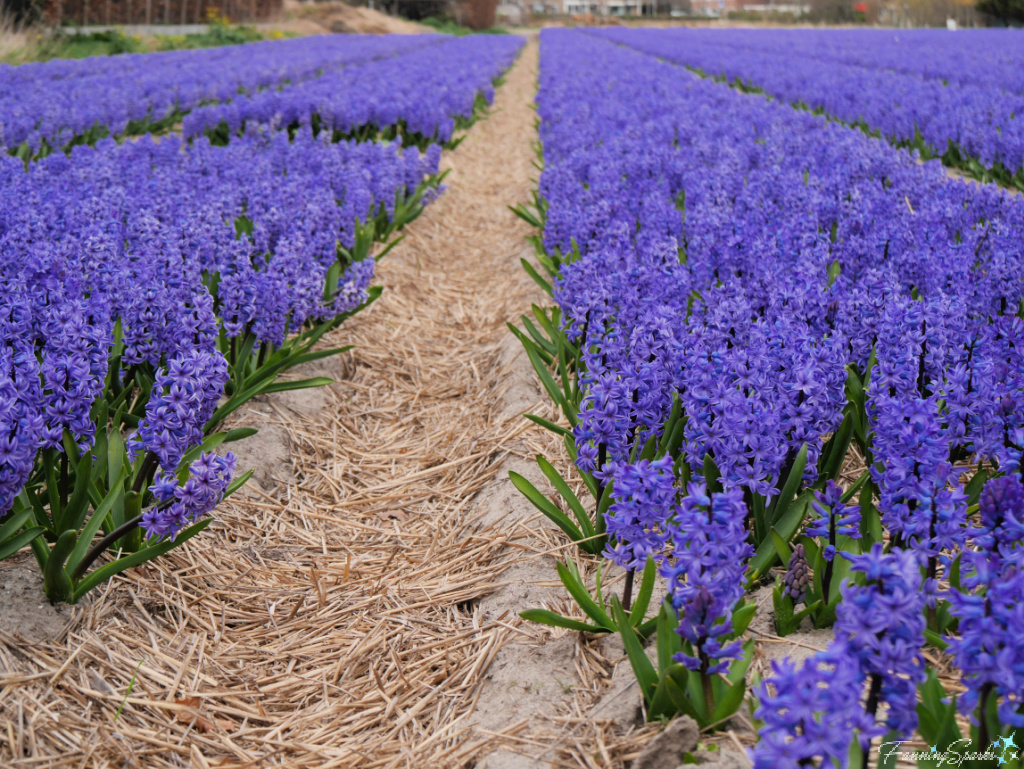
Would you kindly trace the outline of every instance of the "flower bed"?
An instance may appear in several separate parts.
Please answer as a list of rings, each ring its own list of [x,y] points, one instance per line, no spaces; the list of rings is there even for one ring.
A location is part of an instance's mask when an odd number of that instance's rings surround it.
[[[286,131],[250,131],[219,147],[206,138],[148,137],[121,145],[110,139],[26,163],[12,156],[0,164],[0,274],[6,289],[0,300],[0,416],[0,559],[29,544],[42,570],[49,600],[73,602],[114,574],[162,554],[200,532],[211,521],[206,515],[249,476],[236,477],[234,456],[218,447],[256,433],[250,428],[218,431],[227,416],[258,395],[329,384],[329,378],[281,379],[289,369],[348,349],[318,347],[325,335],[374,300],[382,289],[370,287],[374,265],[397,241],[394,236],[439,192],[441,145],[428,140],[404,149],[401,142],[345,141],[306,126]],[[467,59],[443,71],[420,89],[420,100],[433,100],[436,119],[453,122],[489,90],[522,43],[515,41],[478,65]],[[108,549],[119,557],[92,569]]]
[[[945,163],[979,177],[1024,190],[1024,94],[1017,84],[1024,66],[1009,44],[1019,49],[1024,41],[1012,30],[994,40],[1003,42],[950,80],[947,67],[956,66],[955,60],[940,69],[943,78],[922,73],[926,59],[915,48],[900,57],[889,44],[888,53],[875,67],[833,58],[828,34],[785,36],[766,46],[755,32],[740,30],[707,34],[700,31],[664,30],[649,34],[625,30],[603,30],[594,33],[669,61],[682,64],[795,104],[800,104],[882,136],[899,145],[919,149],[925,157],[942,157]],[[924,49],[936,54],[958,49],[962,41],[975,50],[973,31],[943,39]],[[992,82],[992,74],[996,72],[1003,82]],[[872,39],[871,32],[861,32],[861,38]],[[975,71],[985,71],[987,76],[972,76]],[[870,44],[862,57],[872,53]],[[992,33],[979,33],[987,40]]]
[[[180,121],[183,115],[205,103],[227,101],[239,96],[302,82],[339,68],[391,57],[445,40],[439,36],[346,36],[342,35],[255,43],[224,48],[53,61],[44,63],[0,67],[0,143],[26,158],[74,143],[92,143],[105,136],[136,135],[169,128]]]
[[[396,57],[342,69],[278,90],[268,90],[233,99],[230,103],[212,105],[195,110],[183,122],[184,135],[190,137],[208,133],[221,141],[255,126],[276,128],[310,126],[316,131],[328,131],[338,139],[351,136],[383,136],[423,145],[431,141],[450,143],[457,128],[465,128],[493,99],[493,81],[510,66],[523,44],[521,38],[504,36],[476,36],[452,39]]]
[[[1019,598],[1022,426],[1022,245],[1024,202],[997,188],[951,182],[937,163],[918,164],[909,154],[818,116],[749,96],[584,32],[544,31],[538,101],[544,164],[536,200],[518,212],[542,231],[535,239],[541,270],[525,267],[555,300],[516,330],[550,396],[560,406],[565,424],[532,419],[560,435],[593,500],[579,498],[542,457],[541,468],[561,498],[557,505],[517,474],[514,483],[585,552],[604,558],[629,572],[621,600],[596,584],[589,590],[571,562],[558,573],[584,618],[528,609],[529,619],[579,630],[620,633],[652,719],[686,713],[708,730],[719,726],[747,701],[762,724],[755,766],[868,765],[872,739],[901,740],[916,732],[932,745],[946,746],[968,730],[982,751],[1018,724],[1024,687],[1014,672],[1019,648],[1013,639]],[[743,634],[757,609],[746,592],[774,583],[774,627],[784,637],[805,621],[836,631],[832,645],[799,668],[785,664],[745,699],[745,679],[754,648]],[[926,657],[926,646],[959,670],[963,696],[951,701]],[[669,581],[658,617],[647,619],[657,570]],[[657,638],[654,663],[640,646],[649,637]]]

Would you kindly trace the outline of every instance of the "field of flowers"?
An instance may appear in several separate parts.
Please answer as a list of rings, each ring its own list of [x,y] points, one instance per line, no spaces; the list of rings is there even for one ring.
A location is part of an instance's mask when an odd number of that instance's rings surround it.
[[[256,44],[265,64],[252,66],[250,47],[33,65],[0,72],[17,106],[5,111],[3,133],[11,153],[2,163],[0,338],[0,559],[29,544],[43,573],[46,595],[54,602],[75,602],[97,585],[186,541],[211,523],[207,514],[249,476],[224,445],[256,433],[247,426],[220,432],[224,420],[256,396],[328,384],[325,377],[281,380],[288,370],[342,351],[315,346],[327,333],[373,301],[382,289],[370,286],[375,262],[440,190],[440,146],[482,113],[493,96],[493,84],[515,57],[522,41],[510,38],[452,40],[438,36],[371,37]],[[287,95],[318,76],[337,87],[334,71],[357,70],[360,82],[379,89],[397,60],[412,79],[422,66],[432,70],[415,91],[382,92],[369,112],[362,101],[330,103],[333,132],[319,131],[311,119],[321,103],[297,98],[283,120],[254,111],[243,132],[219,137],[173,136],[118,142],[131,124],[144,131],[208,102]],[[419,51],[440,48],[451,65],[442,71]]]
[[[992,179],[1024,190],[1024,85],[1021,81],[1018,37],[1012,30],[973,31],[954,39],[936,30],[791,31],[769,32],[736,29],[718,31],[710,35],[694,30],[663,30],[651,33],[626,30],[602,30],[595,33],[638,50],[809,108],[881,136],[901,146],[916,148],[926,157],[936,157],[979,178]]]
[[[936,80],[924,55],[907,75],[843,61],[851,37],[893,33],[619,30],[543,31],[538,108],[543,169],[534,203],[518,212],[541,231],[534,240],[541,269],[524,266],[554,300],[515,329],[563,421],[533,419],[561,437],[587,493],[578,496],[543,456],[537,461],[561,498],[557,505],[520,475],[512,481],[585,552],[606,560],[589,586],[571,561],[557,570],[580,613],[568,617],[540,608],[522,612],[531,621],[596,633],[618,631],[640,685],[648,720],[687,714],[706,730],[721,728],[740,708],[754,707],[760,735],[751,755],[755,768],[895,765],[897,741],[918,738],[917,746],[973,745],[980,757],[959,765],[1020,764],[1005,748],[1024,721],[1024,660],[1021,643],[1024,488],[1019,477],[1024,436],[1024,275],[1024,200],[994,185],[968,185],[875,137],[787,104],[827,93],[839,104],[898,105],[890,89],[867,78],[903,78],[963,106],[981,86]],[[834,629],[834,642],[799,665],[778,662],[764,681],[746,680],[756,647],[747,630],[757,610],[750,594],[761,584],[774,585],[772,625],[781,638],[804,626]],[[786,78],[785,101],[771,101],[693,74],[676,62],[749,80],[772,92],[775,75]],[[1011,141],[1017,120],[1001,127],[966,117],[978,142]],[[621,597],[601,588],[610,562],[629,572]],[[667,580],[667,598],[655,620],[648,615],[657,573]],[[856,67],[858,86],[837,87],[835,76]],[[1010,36],[983,32],[963,52]],[[926,52],[937,36],[910,33]],[[657,648],[652,660],[641,648],[645,638]],[[918,766],[939,766],[943,759],[923,757]],[[967,131],[947,127],[964,147]],[[903,106],[930,111],[927,100]],[[1013,92],[997,90],[1009,109]]]
[[[516,42],[505,37],[494,43],[453,39],[439,35],[369,35],[263,42],[226,48],[55,61],[4,68],[0,76],[0,143],[25,159],[110,136],[117,138],[154,133],[173,128],[187,116],[187,135],[198,134],[223,122],[238,130],[245,122],[286,121],[279,129],[295,122],[310,125],[309,111],[322,109],[334,128],[386,130],[411,119],[428,140],[441,127],[449,137],[451,121],[470,119],[477,94],[489,99],[492,77],[511,61]],[[406,85],[396,90],[388,79],[399,67]],[[374,109],[365,104],[367,88],[381,103]],[[442,76],[436,68],[439,56],[452,65]],[[411,93],[407,86],[425,77],[432,79]],[[437,49],[426,57],[414,55],[427,49]]]
[[[410,766],[490,766],[510,743],[538,754],[518,766],[624,766],[666,721],[693,732],[685,750],[635,764],[788,767],[1024,767],[1015,739],[1024,719],[1024,232],[1021,32],[1010,31],[599,29],[543,30],[536,89],[536,181],[529,171],[535,43],[511,36],[329,36],[218,49],[0,67],[0,436],[0,561],[29,563],[46,599],[87,615],[81,634],[22,649],[0,623],[0,762],[46,767],[95,742],[107,766]],[[326,420],[294,422],[293,473],[273,494],[238,492],[253,473],[240,442],[257,434],[251,406],[295,397],[298,390],[333,393]],[[634,718],[609,742],[600,719],[615,642],[631,673]],[[514,397],[506,347],[508,341],[540,388]],[[351,343],[344,393],[313,365],[349,352]],[[521,101],[489,108],[510,67]],[[484,116],[495,146],[462,142]],[[505,332],[506,318],[532,290],[539,301]],[[333,332],[387,291],[396,301]],[[529,229],[524,279],[510,258]],[[401,263],[383,288],[378,260]],[[538,715],[558,733],[526,729]],[[232,513],[207,532],[218,504]]]

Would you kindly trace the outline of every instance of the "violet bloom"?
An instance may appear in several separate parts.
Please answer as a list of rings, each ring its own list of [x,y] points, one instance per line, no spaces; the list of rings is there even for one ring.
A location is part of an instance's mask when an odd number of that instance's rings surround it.
[[[757,745],[749,752],[755,769],[801,769],[810,766],[844,769],[848,766],[849,748],[857,730],[870,730],[873,725],[861,705],[864,678],[855,656],[843,643],[832,643],[825,651],[816,653],[798,667],[788,658],[772,662],[772,675],[761,682],[757,693],[759,705],[754,717],[763,721]]]
[[[768,498],[773,494],[787,453],[782,424],[782,402],[771,383],[774,376],[774,359],[770,353],[763,324],[757,324],[741,331],[731,328],[723,335],[712,329],[700,333],[687,350],[683,380],[682,402],[687,415],[685,451],[692,466],[699,467],[707,453],[716,461],[726,487],[745,487]]]
[[[666,456],[659,460],[641,460],[635,464],[621,463],[612,464],[610,473],[613,479],[613,502],[606,516],[609,541],[604,555],[626,571],[635,571],[643,569],[649,556],[663,555],[668,537],[668,527],[676,512],[676,494],[672,457]]]
[[[185,134],[190,135],[208,110],[230,111],[234,103],[262,93],[272,93],[379,59],[388,59],[438,45],[443,36],[347,35],[342,40],[328,37],[315,41],[263,41],[224,48],[124,55],[107,61],[105,57],[32,63],[0,75],[0,99],[4,116],[0,122],[0,138],[7,149],[27,141],[35,150],[45,143],[58,148],[97,125],[107,127],[114,136],[125,131],[131,123],[155,122],[178,111],[185,112]]]
[[[128,440],[129,457],[133,460],[144,450],[154,453],[164,471],[174,472],[186,451],[203,440],[203,427],[213,414],[228,378],[227,363],[220,353],[191,352],[181,355],[169,362],[167,368],[159,373],[138,432]]]
[[[983,457],[992,460],[1003,473],[1019,473],[1024,446],[1024,321],[1015,316],[996,318],[980,341],[973,368],[973,386],[977,391],[974,413],[970,415],[968,432],[974,441],[973,449]]]
[[[966,496],[958,486],[950,459],[954,446],[961,443],[957,417],[951,420],[947,410],[956,386],[947,376],[948,372],[956,373],[963,354],[964,303],[940,297],[927,301],[915,301],[903,296],[895,296],[886,307],[877,344],[878,366],[872,377],[867,409],[873,432],[874,465],[870,472],[879,489],[882,520],[900,545],[913,547],[922,558],[930,560],[930,573],[941,551],[961,547],[966,516]]]
[[[889,706],[885,726],[905,738],[917,727],[916,690],[925,675],[923,652],[925,622],[923,614],[926,598],[921,588],[920,566],[912,551],[895,548],[885,555],[881,543],[875,543],[870,552],[862,555],[843,554],[851,563],[852,570],[864,574],[866,585],[847,583],[842,590],[843,599],[837,608],[836,639],[847,644],[858,662],[861,672],[871,681],[867,711],[873,719],[879,703],[884,702]]]
[[[369,258],[350,265],[343,276],[340,282],[337,296],[327,312],[322,314],[333,316],[354,311],[368,299],[368,288],[374,274],[375,259]]]
[[[51,292],[50,303],[44,310],[44,317],[40,334],[44,342],[41,369],[45,392],[44,399],[46,422],[42,447],[63,450],[63,434],[66,429],[82,452],[92,446],[95,430],[91,415],[92,406],[102,393],[108,366],[112,324],[102,302],[77,299]]]
[[[811,537],[824,537],[827,543],[822,553],[823,557],[826,561],[831,561],[835,558],[837,537],[845,536],[857,539],[861,538],[860,527],[861,516],[859,505],[849,506],[842,503],[842,489],[830,480],[823,492],[815,492],[811,503],[812,507],[819,517],[809,523],[804,530],[805,535]]]
[[[173,475],[160,473],[150,488],[157,503],[143,514],[141,525],[149,539],[175,538],[179,532],[213,510],[223,497],[234,473],[236,457],[230,452],[222,457],[212,453],[204,453],[191,465],[188,479],[179,487]]]
[[[622,382],[612,373],[598,376],[592,383],[582,402],[578,423],[573,430],[578,450],[578,464],[582,470],[599,476],[606,471],[605,464],[611,459],[620,458],[626,452],[626,436],[628,423],[626,389]]]
[[[10,346],[0,344],[0,517],[10,510],[14,501],[31,474],[43,434],[45,422],[42,412],[42,391],[40,386],[38,361],[30,348],[22,344]]]
[[[971,531],[973,542],[979,549],[965,549],[962,556],[962,590],[950,594],[953,615],[959,618],[959,638],[950,638],[950,649],[967,689],[961,696],[958,703],[962,712],[973,713],[980,706],[986,706],[991,695],[998,698],[999,718],[1005,724],[1024,728],[1024,715],[1019,711],[1024,704],[1024,651],[1019,640],[1024,636],[1024,570],[1024,486],[1016,475],[992,479],[985,485],[979,503],[981,526]]]
[[[673,558],[662,563],[661,573],[669,580],[668,589],[680,621],[678,632],[690,646],[692,655],[682,651],[676,658],[685,666],[706,676],[726,671],[730,660],[741,657],[741,643],[737,641],[723,645],[720,639],[733,631],[731,612],[744,593],[744,577],[748,561],[754,550],[747,541],[745,526],[747,511],[740,489],[708,495],[704,483],[690,483],[675,520],[668,522]]]

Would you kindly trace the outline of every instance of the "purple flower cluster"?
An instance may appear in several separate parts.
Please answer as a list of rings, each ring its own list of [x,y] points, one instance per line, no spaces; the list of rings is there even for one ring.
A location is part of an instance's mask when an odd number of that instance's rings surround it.
[[[799,669],[789,659],[772,663],[773,675],[762,683],[759,691],[760,703],[756,716],[764,721],[758,745],[750,752],[755,769],[813,766],[828,766],[843,769],[848,765],[849,747],[856,736],[865,752],[872,738],[893,730],[901,737],[909,736],[917,726],[916,693],[918,684],[924,679],[922,598],[918,564],[912,552],[895,549],[884,555],[881,544],[875,544],[868,554],[849,557],[854,571],[863,573],[865,585],[846,582],[837,612],[836,637],[826,650],[813,656]],[[876,723],[881,704],[887,705],[885,725]]]
[[[776,31],[633,30],[613,29],[593,32],[602,37],[637,48],[645,53],[758,87],[770,95],[794,103],[805,104],[849,123],[863,122],[886,137],[909,144],[919,137],[940,156],[951,145],[990,168],[998,161],[1012,173],[1024,168],[1024,94],[1019,85],[1024,70],[1018,58],[1009,64],[991,55],[971,71],[987,71],[988,77],[976,80],[962,72],[953,81],[920,73],[917,50],[895,55],[895,46],[881,44],[897,62],[894,70],[873,59],[871,49],[860,51],[855,63],[828,55],[831,33],[777,35]],[[973,42],[971,31],[955,37],[933,38],[930,48],[933,59],[955,51],[964,43],[977,51],[994,38],[990,33]],[[1013,32],[996,37],[1004,52],[1021,49],[1022,35]],[[1009,89],[1002,81],[1004,73],[1011,73]],[[873,33],[868,31],[860,36],[869,40]],[[942,72],[956,67],[949,61]]]
[[[588,33],[547,31],[543,35],[538,109],[545,164],[539,187],[547,206],[543,246],[551,253],[569,256],[554,287],[567,332],[583,349],[581,412],[575,434],[580,468],[601,475],[603,462],[622,462],[638,444],[659,431],[678,395],[686,418],[683,452],[696,472],[710,454],[727,488],[742,487],[770,499],[804,443],[809,451],[803,480],[814,483],[825,437],[838,430],[846,400],[847,365],[864,374],[874,351],[878,359],[868,394],[873,457],[887,523],[930,557],[957,540],[966,512],[955,464],[974,452],[1012,471],[1024,447],[1024,393],[1017,342],[1024,324],[1012,316],[1024,296],[1024,203],[993,187],[951,182],[937,163],[920,165],[912,156],[834,122],[736,91]],[[567,61],[590,61],[587,71],[566,77]]]
[[[418,47],[402,55],[340,69],[282,88],[238,96],[229,102],[205,106],[193,111],[183,120],[183,133],[187,137],[197,136],[224,123],[233,134],[255,124],[273,129],[294,126],[313,126],[346,134],[366,126],[388,127],[401,123],[405,131],[443,142],[452,138],[457,118],[470,118],[477,95],[482,93],[489,104],[493,97],[492,81],[509,66],[524,42],[517,36],[480,36],[450,39],[433,45]]]
[[[159,364],[190,349],[213,350],[221,322],[228,337],[253,329],[260,340],[280,344],[287,331],[353,309],[365,298],[373,260],[347,268],[336,296],[325,302],[323,281],[338,257],[338,246],[352,248],[358,224],[393,212],[396,199],[410,197],[427,176],[436,173],[441,151],[436,146],[426,153],[368,142],[331,144],[302,133],[290,142],[286,135],[240,139],[227,147],[214,147],[202,139],[189,146],[173,138],[80,148],[69,157],[54,155],[32,164],[27,172],[14,158],[0,165],[0,244],[0,275],[39,286],[66,275],[50,290],[61,294],[62,312],[91,336],[89,370],[105,369],[113,319],[121,320],[125,364]],[[54,319],[43,336],[52,347],[61,337]],[[238,235],[238,220],[251,222],[251,234]],[[88,295],[87,307],[72,303]],[[96,383],[82,376],[82,388]],[[207,278],[221,276],[215,287]]]
[[[879,327],[876,348],[877,366],[872,374],[868,412],[873,431],[873,448],[879,461],[871,470],[880,493],[879,507],[883,522],[898,540],[911,546],[926,558],[935,558],[942,551],[962,545],[966,518],[966,495],[959,486],[950,460],[953,447],[969,442],[964,415],[969,416],[973,405],[970,398],[962,398],[970,370],[967,364],[968,348],[963,344],[967,322],[963,304],[940,296],[922,302],[896,295],[886,304]],[[967,414],[950,415],[948,409],[959,401]]]
[[[995,86],[1014,93],[1024,93],[1024,69],[1019,65],[1021,45],[1020,33],[1012,29],[980,28],[959,31],[954,38],[945,30],[932,29],[834,28],[825,30],[805,29],[794,30],[774,29],[769,35],[759,30],[735,28],[720,36],[707,36],[706,41],[740,45],[743,49],[767,53],[793,55],[794,51],[800,51],[800,56],[826,62],[838,62],[876,70],[885,70],[953,83]]]
[[[582,401],[577,424],[573,429],[578,452],[578,465],[583,471],[599,474],[607,472],[601,457],[603,449],[605,463],[608,458],[618,459],[625,456],[627,449],[625,438],[627,431],[627,417],[621,413],[627,400],[627,389],[616,375],[610,373],[587,376],[589,387]]]
[[[15,286],[9,286],[0,296],[0,511],[8,511],[32,472],[36,455],[43,438],[46,423],[41,409],[42,397],[39,364],[31,345],[25,339],[25,327],[30,316],[23,292]]]
[[[823,537],[827,543],[821,552],[825,561],[833,561],[836,553],[836,541],[839,536],[846,536],[858,540],[861,536],[860,528],[861,516],[860,507],[847,505],[842,502],[843,490],[829,479],[823,492],[815,492],[815,496],[811,503],[813,509],[818,516],[805,527],[804,534],[810,537]]]
[[[574,434],[579,468],[614,483],[607,556],[629,569],[659,551],[693,670],[723,670],[737,650],[725,642],[751,550],[747,513],[756,533],[803,446],[808,447],[803,483],[815,489],[807,535],[820,538],[830,574],[841,537],[859,537],[862,511],[842,501],[834,456],[820,462],[829,437],[851,427],[869,465],[890,544],[850,558],[853,573],[836,608],[836,646],[801,673],[783,665],[763,710],[767,725],[758,766],[800,766],[817,759],[845,767],[845,751],[856,731],[865,743],[888,729],[906,735],[916,728],[916,690],[924,675],[924,612],[937,595],[938,565],[962,552],[967,595],[948,595],[961,622],[958,653],[976,704],[1000,670],[1002,709],[1015,711],[1024,701],[1024,667],[1009,649],[1018,625],[1015,606],[1024,490],[1015,479],[990,482],[982,501],[983,529],[970,530],[964,475],[981,462],[1005,475],[1020,472],[1024,440],[1024,201],[993,185],[969,185],[948,178],[942,166],[823,116],[743,92],[666,62],[730,55],[716,32],[628,30],[543,31],[538,108],[545,166],[538,185],[544,217],[543,247],[562,264],[553,289],[567,335],[580,348],[580,414]],[[828,72],[857,54],[851,46],[797,63],[792,72]],[[682,436],[678,456],[636,461],[650,439]],[[697,478],[714,462],[723,492],[695,482],[681,499],[673,475]],[[942,79],[911,64],[883,76]],[[1020,109],[1001,133],[1007,148],[1023,125]],[[857,87],[887,110],[902,97],[898,88],[881,100],[860,82]],[[749,41],[761,33],[730,29],[719,36]],[[662,433],[677,401],[683,410],[670,435]],[[858,61],[868,83],[883,70]],[[736,67],[760,59],[739,54]]]
[[[759,706],[754,716],[763,721],[758,743],[751,753],[754,769],[799,769],[810,766],[844,769],[848,766],[849,749],[856,730],[871,731],[873,726],[861,703],[864,678],[856,659],[843,644],[832,644],[826,651],[816,653],[798,667],[788,658],[772,662],[772,675],[761,683],[758,692]]]
[[[102,392],[108,365],[107,355],[112,333],[109,317],[101,303],[90,303],[86,298],[62,296],[60,290],[54,290],[49,297],[49,304],[42,310],[38,332],[42,342],[42,360],[40,368],[44,391],[42,401],[45,423],[42,441],[42,448],[61,448],[64,431],[68,431],[81,451],[91,446],[95,430],[91,415],[92,405]]]
[[[66,433],[84,451],[92,446],[95,430],[93,409],[108,383],[116,392],[158,372],[145,416],[129,442],[132,457],[151,451],[165,471],[173,473],[185,452],[198,443],[227,381],[227,363],[218,351],[218,340],[253,333],[257,342],[277,345],[304,326],[355,310],[366,301],[375,260],[348,261],[360,228],[388,225],[399,201],[409,201],[438,170],[441,148],[435,144],[426,151],[370,142],[332,142],[301,131],[294,135],[245,136],[221,148],[202,138],[189,144],[173,137],[118,144],[111,140],[42,158],[27,167],[15,158],[0,159],[0,280],[6,288],[0,303],[0,434],[4,442],[0,466],[0,513],[5,512],[30,476],[38,449],[64,450]],[[335,289],[326,283],[340,259],[342,269]],[[112,360],[119,375],[108,379]]]
[[[1024,727],[1024,715],[1020,711],[1024,703],[1024,651],[1020,643],[1024,628],[1022,569],[1024,565],[1024,486],[1016,475],[990,479],[982,492],[979,509],[981,526],[970,531],[975,549],[964,550],[961,567],[963,592],[955,591],[950,596],[953,614],[959,618],[959,638],[950,638],[950,649],[967,689],[961,696],[958,704],[963,712],[973,713],[988,696],[998,697],[999,717],[1003,724]]]
[[[806,441],[809,450],[805,479],[814,481],[822,436],[838,428],[844,403],[845,346],[834,336],[816,334],[808,325],[774,312],[756,318],[759,310],[741,299],[725,300],[714,289],[706,293],[708,304],[695,308],[690,320],[691,334],[680,381],[684,408],[688,416],[686,450],[693,466],[699,466],[707,452],[716,460],[727,486],[739,485],[770,498],[783,471]]]
[[[142,527],[149,539],[175,538],[182,529],[212,511],[221,500],[229,485],[235,468],[236,456],[230,452],[222,457],[212,453],[204,453],[190,466],[188,479],[180,486],[174,473],[159,473],[150,489],[157,503],[143,514]]]
[[[836,642],[845,644],[858,663],[862,674],[870,681],[868,712],[873,717],[880,702],[888,704],[885,728],[906,737],[917,727],[916,692],[925,675],[924,659],[922,655],[925,624],[923,613],[925,602],[918,562],[913,552],[896,548],[883,555],[882,544],[876,543],[869,552],[858,556],[846,556],[851,562],[853,571],[862,573],[865,584],[846,583],[842,592],[842,602],[837,606]],[[881,726],[874,734],[885,733]]]
[[[9,148],[25,142],[35,152],[45,144],[59,148],[99,127],[115,137],[212,102],[222,102],[290,84],[295,85],[348,66],[392,57],[441,43],[445,38],[435,35],[335,35],[196,50],[59,60],[0,68],[0,144]]]
[[[979,456],[989,459],[1004,473],[1020,473],[1024,443],[1024,321],[1012,314],[995,319],[991,325],[980,330],[973,350],[974,370],[969,377],[967,390],[974,394],[974,407],[969,415],[968,426],[973,448]]]
[[[676,517],[663,523],[668,530],[672,547],[672,558],[663,560],[661,572],[668,580],[668,591],[680,620],[679,633],[690,646],[692,655],[683,651],[676,660],[704,675],[713,675],[728,669],[729,661],[742,656],[741,642],[722,643],[721,639],[733,632],[732,612],[743,593],[747,562],[753,554],[753,548],[746,542],[745,523],[747,512],[740,490],[708,494],[704,484],[691,483],[680,503]]]
[[[607,515],[607,531],[610,539],[605,556],[624,569],[631,571],[642,570],[649,556],[660,559],[664,553],[668,537],[666,523],[675,517],[677,508],[674,470],[672,457],[666,456],[659,460],[641,460],[635,464],[617,463],[612,465],[610,474],[614,480],[612,504]]]
[[[139,427],[138,433],[128,440],[129,457],[133,460],[142,451],[153,452],[165,472],[174,473],[188,448],[203,442],[203,427],[212,415],[228,380],[227,362],[219,352],[210,353],[196,350],[182,354],[169,361],[166,369],[159,372],[146,408],[146,414]]]

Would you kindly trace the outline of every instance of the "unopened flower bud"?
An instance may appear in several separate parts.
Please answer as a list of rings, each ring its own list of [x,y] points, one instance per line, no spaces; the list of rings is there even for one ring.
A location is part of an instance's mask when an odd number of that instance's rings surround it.
[[[795,604],[803,603],[812,577],[812,572],[807,561],[804,546],[798,543],[794,548],[788,563],[787,570],[784,580],[784,593],[792,598]]]

